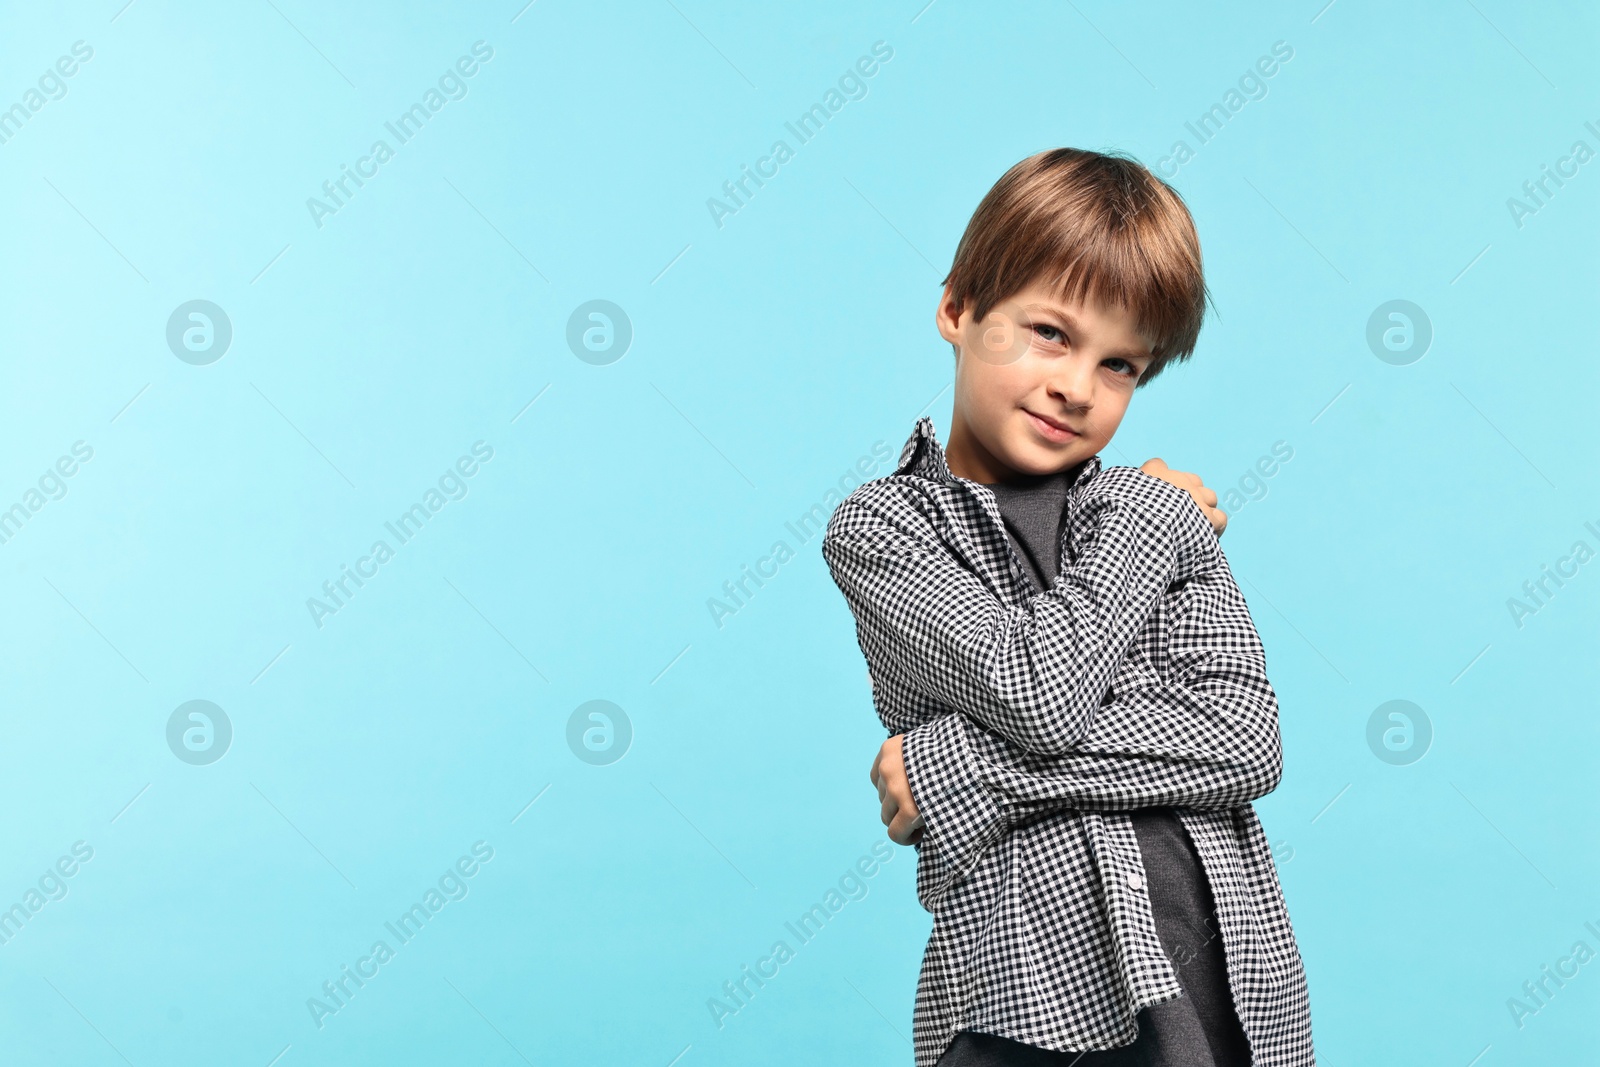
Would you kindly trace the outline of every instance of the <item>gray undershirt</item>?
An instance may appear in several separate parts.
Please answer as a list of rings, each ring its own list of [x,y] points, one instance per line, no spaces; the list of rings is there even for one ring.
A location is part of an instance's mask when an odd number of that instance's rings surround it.
[[[1156,931],[1186,995],[1147,1008],[1139,1013],[1139,1036],[1132,1044],[1114,1049],[1056,1054],[1079,1067],[1109,1067],[1134,1064],[1149,1067],[1249,1067],[1249,1046],[1233,1007],[1221,937],[1210,886],[1191,840],[1172,807],[1152,807],[1129,812],[1142,855]],[[994,493],[1010,540],[1024,563],[1037,593],[1050,588],[1058,578],[1067,493],[1081,470],[1076,466],[1054,474],[1022,476],[987,486]],[[949,1063],[1051,1062],[1027,1057],[1047,1050],[1008,1054],[998,1045],[1007,1039],[963,1034],[946,1055]]]

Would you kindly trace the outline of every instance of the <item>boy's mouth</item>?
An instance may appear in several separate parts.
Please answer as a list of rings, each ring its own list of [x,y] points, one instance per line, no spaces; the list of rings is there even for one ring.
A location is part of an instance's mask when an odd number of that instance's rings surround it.
[[[1037,414],[1027,409],[1022,409],[1029,416],[1031,421],[1036,428],[1046,439],[1054,442],[1061,443],[1071,440],[1080,435],[1065,424]]]

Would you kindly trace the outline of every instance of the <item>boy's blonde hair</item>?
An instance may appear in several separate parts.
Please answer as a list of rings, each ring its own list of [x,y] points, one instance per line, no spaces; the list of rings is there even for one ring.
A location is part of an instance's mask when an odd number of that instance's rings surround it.
[[[1082,300],[1131,309],[1138,330],[1153,339],[1152,360],[1135,385],[1146,386],[1170,361],[1187,359],[1196,345],[1207,300],[1198,235],[1191,216],[1179,194],[1129,155],[1058,147],[1029,157],[1012,166],[986,194],[969,221],[944,284],[951,285],[958,312],[970,307],[979,322],[1001,301],[1040,281],[1066,301]]]

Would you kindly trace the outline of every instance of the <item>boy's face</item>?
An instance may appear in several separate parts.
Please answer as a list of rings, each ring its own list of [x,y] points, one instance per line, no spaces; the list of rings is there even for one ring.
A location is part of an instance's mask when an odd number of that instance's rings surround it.
[[[1047,474],[1067,469],[1099,453],[1117,430],[1138,379],[1152,361],[1149,339],[1138,334],[1130,312],[1096,303],[1065,303],[1037,283],[1000,302],[981,323],[973,321],[970,305],[957,314],[948,287],[935,314],[939,333],[958,348],[953,416],[946,455],[952,474],[984,484],[1003,482],[1025,474]]]

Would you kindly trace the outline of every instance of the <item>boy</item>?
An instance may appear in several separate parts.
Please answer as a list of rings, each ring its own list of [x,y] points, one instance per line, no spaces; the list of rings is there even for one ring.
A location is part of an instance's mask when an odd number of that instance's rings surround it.
[[[1098,454],[1116,431],[1133,391],[1194,350],[1206,302],[1198,236],[1180,197],[1136,162],[1120,156],[1057,148],[1020,161],[985,195],[960,242],[935,321],[957,356],[949,447],[941,448],[928,417],[919,418],[894,473],[859,486],[831,516],[821,550],[854,615],[879,717],[891,733],[871,771],[892,840],[918,847],[917,896],[935,918],[917,989],[914,1029],[916,1067],[1028,1064],[1314,1067],[1304,972],[1265,835],[1249,802],[1275,788],[1282,773],[1276,698],[1265,672],[1263,648],[1216,538],[1227,521],[1200,480],[1151,459],[1143,468],[1102,467]]]

